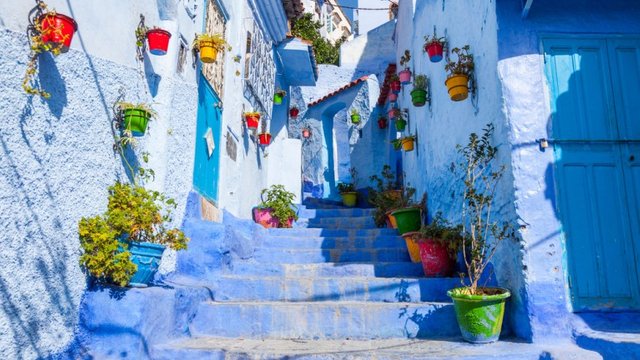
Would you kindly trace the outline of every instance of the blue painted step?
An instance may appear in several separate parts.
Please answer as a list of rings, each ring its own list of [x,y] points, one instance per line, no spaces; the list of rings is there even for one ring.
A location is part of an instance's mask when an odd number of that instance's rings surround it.
[[[318,228],[337,229],[376,229],[377,227],[372,216],[363,216],[361,217],[335,217],[315,218],[309,219],[299,218],[296,223],[296,227]]]
[[[262,247],[269,248],[310,249],[338,249],[373,248],[406,248],[406,243],[400,236],[384,235],[374,237],[359,237],[355,238],[341,237],[307,237],[285,236],[269,236],[265,238]]]
[[[311,339],[342,339],[417,338],[456,336],[460,333],[456,320],[453,305],[448,303],[419,303],[347,302],[340,302],[207,302],[201,303],[189,328],[191,334],[196,337],[205,336],[240,338]]]
[[[307,219],[316,218],[355,217],[367,216],[372,217],[375,211],[376,210],[370,209],[314,209],[300,208],[297,215],[301,218],[309,218]]]
[[[275,249],[257,248],[254,254],[254,258],[257,262],[268,263],[287,263],[291,264],[308,263],[337,262],[410,262],[409,251],[405,248],[385,248],[363,249],[347,250],[349,249]]]
[[[264,276],[313,277],[337,277],[341,276],[362,277],[377,277],[381,278],[398,277],[419,277],[424,275],[421,263],[399,262],[384,262],[368,263],[364,262],[354,263],[331,263],[299,264],[288,264],[266,263],[244,262],[245,263],[235,264],[232,272],[237,275]]]
[[[356,237],[361,236],[365,237],[387,235],[398,235],[397,230],[385,228],[367,229],[333,229],[311,228],[272,228],[267,230],[267,235],[282,236],[315,237],[321,236],[326,237]]]
[[[332,277],[328,278],[306,277],[287,278],[283,277],[261,277],[231,276],[225,275],[216,281],[215,301],[222,301],[357,301],[392,302],[422,302],[426,301],[449,302],[446,291],[460,285],[460,278],[377,278],[355,277]]]

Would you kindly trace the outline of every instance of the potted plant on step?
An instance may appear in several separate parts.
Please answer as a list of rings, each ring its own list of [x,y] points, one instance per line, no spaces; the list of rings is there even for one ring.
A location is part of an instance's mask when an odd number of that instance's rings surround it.
[[[355,124],[359,124],[361,120],[360,115],[356,109],[354,107],[352,110],[351,108],[351,113],[350,118],[352,123]]]
[[[464,186],[462,193],[463,205],[461,214],[463,231],[462,246],[463,257],[467,270],[468,285],[450,290],[446,293],[453,299],[457,318],[463,338],[471,343],[487,343],[497,341],[501,331],[506,299],[511,295],[507,289],[494,287],[485,287],[479,284],[480,278],[493,257],[499,245],[504,239],[515,239],[514,227],[508,222],[497,222],[492,216],[496,190],[505,170],[505,166],[494,165],[498,149],[491,144],[493,125],[489,123],[480,137],[475,133],[470,134],[468,144],[463,147],[458,145],[458,151],[462,158],[454,169],[462,173]]]
[[[150,52],[155,55],[164,55],[167,53],[170,37],[171,39],[171,33],[165,30],[155,27],[147,31],[145,35],[147,39],[149,47]]]
[[[275,105],[280,105],[286,95],[286,91],[281,89],[279,89],[275,91],[273,101]]]
[[[398,76],[399,75],[393,74],[390,77],[390,88],[393,93],[398,94],[401,90],[401,82]]]
[[[351,167],[349,171],[352,182],[341,182],[337,184],[337,189],[340,194],[342,198],[343,205],[349,207],[354,207],[357,203],[357,195],[356,188],[357,172],[355,168]]]
[[[80,219],[78,230],[82,252],[80,263],[97,282],[126,286],[126,285],[143,287],[149,284],[157,271],[163,252],[167,246],[175,250],[186,249],[189,239],[177,228],[170,229],[165,226],[172,221],[171,213],[176,207],[175,201],[156,191],[148,190],[140,186],[117,182],[109,188],[109,196],[107,210],[103,215]]]
[[[261,115],[260,113],[255,111],[250,111],[252,112],[246,112],[244,113],[244,117],[246,125],[249,130],[256,130],[258,127],[260,121]]]
[[[469,83],[474,70],[474,64],[473,55],[469,53],[469,44],[461,48],[456,48],[452,49],[452,53],[458,57],[458,61],[451,61],[445,66],[445,70],[449,73],[445,83],[447,87],[450,98],[454,101],[460,101],[464,100],[468,97],[469,89]]]
[[[299,110],[296,106],[292,106],[290,109],[289,113],[291,118],[297,118],[298,114],[299,114]]]
[[[386,129],[388,125],[388,121],[386,117],[384,116],[379,116],[378,121],[379,130],[380,129]]]
[[[123,123],[122,129],[129,132],[134,136],[142,136],[145,134],[147,127],[149,121],[157,116],[157,114],[148,103],[140,103],[136,104],[120,101],[116,105],[120,112]]]
[[[429,224],[421,227],[420,231],[404,234],[405,239],[412,242],[418,249],[418,258],[422,263],[424,273],[426,277],[447,277],[452,275],[454,270],[456,256],[461,247],[462,237],[462,225],[454,226],[442,217],[442,215],[439,211]]]
[[[374,219],[376,226],[381,227],[387,225],[391,227],[387,214],[390,210],[395,209],[402,205],[400,203],[402,196],[402,190],[399,189],[395,174],[391,171],[391,167],[385,164],[380,176],[376,175],[372,175],[369,179],[373,185],[369,187],[368,192],[369,199],[368,200],[376,209],[374,213]]]
[[[424,49],[427,53],[431,62],[435,63],[439,62],[443,59],[443,55],[444,49],[446,42],[444,37],[437,37],[436,33],[434,28],[434,32],[433,36],[425,36],[424,38],[425,40]]]
[[[419,107],[424,106],[427,101],[429,101],[428,92],[427,93],[428,80],[425,75],[415,75],[414,87],[411,92],[412,102],[414,106]]]
[[[410,135],[402,138],[402,146],[404,151],[406,152],[410,152],[414,150],[414,144],[416,139],[416,135]]]
[[[224,38],[222,34],[201,34],[196,36],[193,42],[192,46],[193,52],[199,52],[200,56],[200,60],[204,63],[213,63],[217,60],[218,53],[223,52],[226,48],[230,50],[231,48]]]
[[[298,219],[297,213],[293,201],[295,198],[295,194],[286,190],[284,185],[273,185],[268,189],[263,189],[261,193],[262,201],[258,206],[253,209],[253,216],[255,222],[267,228],[291,228],[294,221]]]
[[[408,66],[409,63],[411,58],[410,52],[409,50],[405,50],[403,55],[401,57],[400,61],[400,65],[406,67],[401,71],[399,72],[398,76],[401,83],[402,84],[407,84],[411,82],[411,76],[412,74]]]
[[[258,134],[259,144],[262,146],[266,146],[270,145],[271,140],[272,136],[267,130],[267,121],[263,118],[262,125],[261,130],[262,130],[260,134]]]
[[[407,187],[403,192],[399,205],[391,214],[395,219],[398,229],[398,231],[401,235],[409,232],[416,231],[421,228],[422,213],[426,203],[426,193],[422,198],[420,202],[415,202],[413,198],[415,194],[415,188]]]

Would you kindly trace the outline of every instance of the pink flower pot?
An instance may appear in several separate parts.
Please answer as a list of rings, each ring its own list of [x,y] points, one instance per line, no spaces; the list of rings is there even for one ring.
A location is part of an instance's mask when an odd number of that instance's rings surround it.
[[[402,84],[407,84],[411,82],[411,76],[412,74],[410,70],[408,69],[406,69],[399,72],[398,76]]]
[[[259,208],[255,207],[257,208],[253,208],[253,217],[255,222],[261,225],[266,228],[276,228],[281,227],[279,223],[278,219],[272,216],[272,210],[269,208]],[[289,219],[287,223],[287,227],[291,227],[294,219]]]
[[[397,101],[398,95],[398,94],[391,92],[388,94],[388,98],[389,102],[393,102]]]

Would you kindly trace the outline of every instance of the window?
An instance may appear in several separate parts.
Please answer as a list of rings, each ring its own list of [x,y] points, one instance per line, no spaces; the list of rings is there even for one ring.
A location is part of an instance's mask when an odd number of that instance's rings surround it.
[[[177,73],[182,74],[184,71],[184,69],[186,62],[188,50],[188,47],[186,39],[181,35],[180,34],[179,45],[179,50],[176,71],[177,69]]]
[[[219,97],[223,98],[224,72],[224,58],[223,53],[219,53],[215,63],[207,64],[203,64],[202,69],[203,74],[207,80],[216,92]],[[207,1],[206,26],[206,33],[211,34],[219,33],[224,35],[226,28],[226,21],[224,16],[216,1]]]

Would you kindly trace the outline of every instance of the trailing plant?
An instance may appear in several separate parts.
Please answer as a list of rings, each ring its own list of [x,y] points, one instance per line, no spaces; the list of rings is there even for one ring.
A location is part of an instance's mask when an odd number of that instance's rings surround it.
[[[121,130],[119,134],[114,135],[116,142],[115,147],[123,148],[127,146],[135,147],[138,144],[133,135],[132,131],[124,126],[124,111],[132,109],[140,110],[146,112],[151,120],[155,119],[158,115],[149,103],[133,103],[122,101],[118,101],[115,105],[115,111],[117,120],[116,125]],[[129,166],[132,173],[134,169]],[[143,173],[144,169],[142,169]]]
[[[497,186],[506,170],[504,165],[498,166],[494,165],[498,149],[490,143],[494,130],[493,124],[488,124],[479,137],[476,133],[470,133],[468,143],[464,147],[458,144],[457,149],[462,158],[457,165],[453,166],[452,170],[462,172],[463,181],[461,218],[464,236],[462,244],[464,261],[466,265],[469,284],[466,291],[470,294],[483,294],[483,289],[477,286],[483,272],[493,257],[500,243],[506,239],[512,239],[516,236],[512,224],[505,222],[501,223],[492,219],[493,208]]]
[[[140,21],[135,31],[136,42],[137,52],[137,60],[141,62],[144,61],[144,54],[146,46],[146,34],[149,30],[145,23],[145,17],[140,13]]]
[[[297,220],[298,218],[293,201],[295,197],[295,194],[286,190],[284,185],[273,185],[268,189],[263,189],[261,193],[262,201],[258,207],[271,209],[273,217],[277,219],[281,227],[289,227],[288,221],[291,219]]]
[[[339,65],[340,49],[340,45],[345,41],[344,37],[332,44],[329,40],[323,38],[319,31],[323,26],[320,22],[312,20],[313,15],[308,13],[292,22],[291,29],[292,35],[312,42],[312,46],[315,57],[318,64],[328,64]]]
[[[404,66],[409,64],[411,57],[410,52],[409,50],[405,50],[403,55],[401,56],[400,61],[400,65],[403,66],[408,69],[408,66]]]
[[[140,186],[117,182],[109,188],[109,197],[107,211],[102,215],[80,219],[78,232],[83,253],[80,258],[80,264],[95,278],[100,282],[111,283],[122,286],[126,286],[138,267],[130,259],[130,253],[126,250],[128,242],[148,242],[165,245],[175,250],[186,249],[189,240],[180,229],[166,227],[166,223],[172,222],[172,212],[176,207],[176,202],[156,191],[148,190]]]
[[[445,66],[445,70],[449,73],[449,77],[456,75],[465,75],[471,77],[474,70],[474,64],[473,55],[469,53],[470,47],[469,45],[465,45],[464,47],[460,48],[453,48],[452,53],[456,55],[458,59],[455,61],[450,60]]]
[[[426,75],[416,75],[414,81],[414,90],[424,90],[426,91],[428,85],[428,81]]]
[[[415,236],[413,239],[418,243],[422,240],[429,239],[446,246],[451,256],[454,257],[461,248],[463,238],[462,234],[463,230],[462,225],[453,225],[443,217],[441,212],[438,212],[428,225],[423,225],[419,231],[419,236]]]

